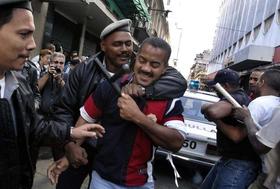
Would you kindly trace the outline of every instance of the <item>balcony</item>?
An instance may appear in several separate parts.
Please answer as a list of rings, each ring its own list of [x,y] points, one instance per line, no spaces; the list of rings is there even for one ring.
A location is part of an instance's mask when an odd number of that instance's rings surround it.
[[[236,53],[233,58],[234,62],[234,63],[228,66],[228,67],[237,71],[239,71],[251,69],[255,67],[267,64],[269,64],[272,62],[274,53],[274,49],[273,47],[261,46],[255,45],[251,45],[247,47]]]

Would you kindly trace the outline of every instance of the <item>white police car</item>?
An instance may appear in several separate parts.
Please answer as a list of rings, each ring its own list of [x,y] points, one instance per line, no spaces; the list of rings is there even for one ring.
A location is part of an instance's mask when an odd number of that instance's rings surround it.
[[[188,162],[205,166],[210,166],[214,165],[219,158],[217,154],[216,139],[216,125],[212,122],[210,122],[206,119],[205,119],[203,114],[201,114],[201,106],[206,103],[213,103],[219,101],[219,98],[213,93],[194,90],[186,91],[183,97],[181,97],[182,104],[184,108],[183,117],[184,115],[184,121],[187,128],[187,138],[184,143],[183,147],[181,148],[179,152],[171,154],[173,158],[178,158],[182,160],[188,161]],[[157,155],[167,155],[167,151],[161,148],[157,148]]]

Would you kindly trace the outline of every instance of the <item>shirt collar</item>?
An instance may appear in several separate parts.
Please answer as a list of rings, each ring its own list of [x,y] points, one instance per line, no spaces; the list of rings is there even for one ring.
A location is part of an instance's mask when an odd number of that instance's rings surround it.
[[[16,74],[12,71],[7,71],[5,74],[5,87],[4,98],[9,99],[10,99],[14,91],[18,88],[19,84],[19,82],[15,75]]]

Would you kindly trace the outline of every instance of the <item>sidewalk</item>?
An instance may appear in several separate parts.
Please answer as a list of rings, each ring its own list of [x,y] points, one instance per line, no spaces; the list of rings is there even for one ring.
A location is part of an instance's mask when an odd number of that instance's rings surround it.
[[[31,189],[55,189],[55,186],[51,184],[47,178],[47,169],[50,164],[51,164],[52,160],[53,159],[49,159],[45,160],[38,160],[37,164],[37,168],[34,180],[33,188]]]
[[[48,150],[50,149],[43,148],[42,149],[40,152],[41,154],[43,150],[43,152],[45,157],[47,158],[39,158],[37,163],[36,172],[32,189],[55,189],[55,185],[51,185],[51,184],[47,177],[47,169],[48,167],[52,162],[53,161],[50,154],[47,157],[46,154],[51,152]],[[88,178],[87,178],[81,188],[82,189],[87,189]]]

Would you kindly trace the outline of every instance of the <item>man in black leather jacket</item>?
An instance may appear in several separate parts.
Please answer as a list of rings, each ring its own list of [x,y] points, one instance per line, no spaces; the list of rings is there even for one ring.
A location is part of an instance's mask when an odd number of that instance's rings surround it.
[[[62,122],[46,121],[36,113],[34,105],[34,96],[29,84],[24,76],[20,72],[29,56],[31,51],[36,47],[33,36],[35,28],[31,8],[31,4],[26,0],[0,0],[0,44],[0,75],[0,189],[31,189],[34,172],[34,147],[42,144],[49,145],[60,145],[71,139],[71,137],[78,138],[85,136],[94,136],[93,132],[86,132],[94,125],[85,125],[82,130],[72,129]]]
[[[106,78],[104,73],[97,62],[103,63],[107,70],[112,73],[117,73],[122,64],[129,62],[132,55],[133,47],[132,38],[130,32],[130,25],[131,21],[129,19],[125,19],[113,23],[106,27],[100,35],[101,41],[101,52],[87,59],[87,61],[77,66],[70,75],[64,89],[60,103],[57,107],[54,117],[54,120],[59,120],[61,119],[67,121],[69,125],[74,125],[80,114],[79,109],[84,103],[87,98],[95,89],[100,82]],[[80,187],[84,179],[92,169],[91,160],[93,159],[94,149],[85,143],[82,148],[73,142],[69,142],[65,147],[66,155],[73,167],[71,167],[61,174],[57,185],[57,189],[69,188],[74,189]],[[158,99],[177,98],[183,95],[187,87],[187,83],[183,76],[175,69],[169,66],[164,76],[151,87],[144,90],[146,98]],[[55,159],[59,159],[64,154],[58,152]],[[77,170],[75,167],[82,164],[86,165],[79,167]]]

